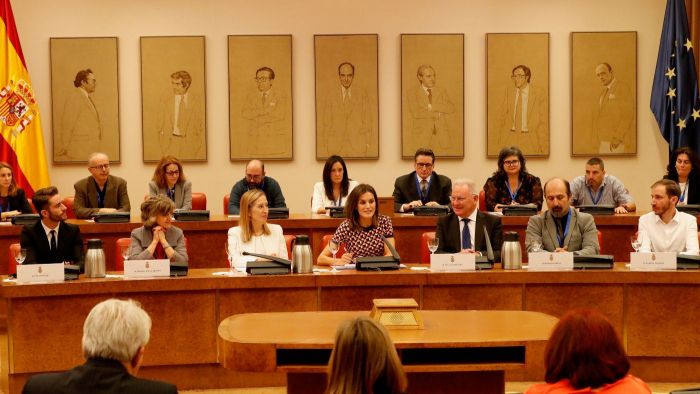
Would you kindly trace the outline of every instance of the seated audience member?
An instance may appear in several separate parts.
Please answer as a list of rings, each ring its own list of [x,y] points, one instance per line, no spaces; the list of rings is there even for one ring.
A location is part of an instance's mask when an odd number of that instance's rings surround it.
[[[127,189],[127,184],[124,179],[110,175],[110,168],[109,159],[107,155],[103,153],[92,153],[88,161],[88,168],[91,176],[76,182],[74,186],[75,191],[74,210],[77,218],[84,219],[90,218],[98,213],[106,213],[118,211],[126,212],[130,212],[130,204]]]
[[[675,150],[667,167],[667,173],[663,178],[676,181],[679,185],[681,191],[677,205],[700,204],[700,161],[694,151],[687,147],[682,147]]]
[[[166,196],[159,195],[154,197],[150,197],[141,204],[141,218],[144,225],[131,231],[131,241],[128,253],[130,259],[140,260],[151,259],[168,259],[173,262],[188,263],[188,255],[184,235],[182,230],[172,225],[172,216],[174,209],[174,203]]]
[[[619,179],[611,175],[607,175],[604,168],[604,164],[602,159],[595,157],[588,160],[585,167],[585,176],[579,176],[573,179],[571,183],[572,199],[572,205],[576,206],[583,205],[611,205],[615,206],[615,212],[622,214],[635,211],[636,207],[631,195],[629,194],[624,185]]]
[[[27,214],[32,213],[32,209],[27,200],[24,189],[18,187],[10,165],[4,162],[0,162],[0,204],[1,220],[8,220],[19,214]]]
[[[337,260],[337,264],[342,265],[353,263],[355,258],[369,256],[390,256],[391,252],[385,244],[382,237],[394,246],[393,229],[390,217],[378,214],[377,197],[375,189],[367,184],[360,184],[349,194],[345,209],[346,218],[338,227],[330,242],[337,246],[344,243],[346,252]],[[317,263],[321,265],[332,265],[334,260],[328,244],[318,257]]]
[[[344,205],[347,199],[348,194],[358,185],[358,181],[350,180],[349,178],[345,162],[341,156],[333,155],[326,160],[323,171],[322,182],[317,182],[314,186],[311,213],[321,214],[326,213],[326,207],[333,206],[339,207]]]
[[[37,190],[33,197],[33,203],[40,216],[41,220],[32,225],[23,227],[20,237],[21,247],[27,250],[25,264],[68,263],[82,266],[83,260],[83,244],[79,226],[64,222],[67,218],[66,209],[56,187],[51,186]]]
[[[487,250],[485,232],[487,231],[495,259],[499,260],[502,241],[502,233],[501,218],[478,210],[479,199],[474,182],[468,179],[457,179],[452,184],[451,200],[452,208],[451,213],[438,219],[435,237],[439,238],[437,253],[479,253],[485,255]]]
[[[228,230],[228,252],[232,255],[236,255],[245,251],[255,253],[280,257],[287,259],[288,255],[282,227],[280,225],[267,223],[268,213],[268,202],[265,193],[259,189],[253,189],[244,193],[240,201],[241,207],[240,214],[239,225]]]
[[[147,313],[133,300],[108,299],[96,305],[89,313],[83,326],[82,349],[86,362],[66,372],[40,374],[30,377],[23,389],[23,394],[76,393],[106,394],[117,393],[144,394],[173,394],[178,392],[175,386],[164,382],[142,379],[136,377],[142,363],[146,345],[149,341],[152,322]]]
[[[572,252],[577,255],[594,255],[599,254],[599,246],[596,226],[592,215],[578,211],[570,207],[571,190],[568,181],[560,178],[554,178],[545,183],[544,191],[548,210],[541,214],[529,217],[525,242],[528,252],[533,250],[533,245],[541,245],[544,250],[551,252]]]
[[[525,394],[566,394],[571,393],[584,394],[588,393],[629,394],[651,394],[650,388],[641,380],[629,374],[630,363],[621,342],[610,321],[600,313],[591,309],[575,309],[566,313],[556,325],[546,346],[545,353],[545,384],[535,384]]]
[[[286,208],[285,198],[277,181],[272,178],[265,175],[264,163],[259,160],[252,160],[247,163],[245,171],[245,177],[237,182],[232,188],[229,200],[228,213],[232,215],[238,215],[240,212],[240,201],[243,194],[249,190],[258,189],[263,190],[270,208]]]
[[[671,180],[664,179],[654,183],[651,188],[652,199],[651,206],[653,211],[640,216],[638,227],[638,238],[641,242],[640,252],[672,252],[699,255],[698,232],[697,221],[695,217],[686,213],[678,211],[675,207],[679,199],[681,192],[677,183]]]
[[[334,347],[330,358],[326,394],[400,394],[406,392],[407,380],[396,350],[385,328],[367,317],[362,316],[345,322],[341,325],[336,333]]]
[[[448,205],[451,188],[451,180],[447,176],[439,175],[434,171],[435,155],[431,149],[423,148],[419,148],[414,155],[414,171],[409,174],[398,177],[395,181],[393,194],[394,204],[394,212],[408,212],[416,207],[425,205],[427,206]]]
[[[512,146],[502,149],[499,154],[498,161],[498,169],[485,183],[483,189],[485,193],[486,207],[487,211],[494,212],[501,212],[503,206],[507,205],[528,204],[536,204],[538,211],[542,209],[543,196],[541,183],[539,178],[527,172],[526,167],[526,161],[521,150],[517,147]]]
[[[192,199],[191,182],[187,180],[184,174],[180,160],[173,156],[164,156],[160,161],[157,166],[152,179],[149,183],[149,196],[164,195],[173,201],[175,205],[175,209],[192,210]]]

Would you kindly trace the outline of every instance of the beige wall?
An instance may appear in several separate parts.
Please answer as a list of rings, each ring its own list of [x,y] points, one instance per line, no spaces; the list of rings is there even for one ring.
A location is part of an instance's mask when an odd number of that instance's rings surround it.
[[[648,105],[664,12],[665,2],[657,0],[478,0],[426,1],[410,0],[356,0],[352,2],[321,0],[300,1],[286,0],[249,1],[233,0],[100,0],[13,0],[12,4],[24,52],[42,112],[47,151],[51,151],[49,37],[117,36],[119,40],[119,69],[122,163],[113,167],[112,172],[127,179],[132,202],[140,202],[154,166],[142,163],[139,37],[153,35],[206,35],[208,163],[188,164],[185,171],[193,182],[193,190],[207,193],[212,213],[221,213],[221,198],[243,174],[244,164],[229,161],[227,71],[227,34],[293,34],[294,102],[294,161],[267,162],[267,172],[281,183],[292,212],[308,211],[313,182],[320,180],[323,163],[315,160],[314,75],[313,34],[344,33],[379,33],[380,127],[380,160],[349,162],[349,172],[352,178],[375,185],[380,195],[392,195],[394,177],[411,171],[413,161],[400,159],[400,33],[465,33],[465,112],[466,146],[464,160],[438,160],[437,171],[452,177],[471,176],[481,185],[494,170],[496,162],[485,157],[485,34],[489,32],[550,32],[550,71],[551,153],[549,158],[528,161],[529,171],[544,179],[557,175],[569,178],[582,173],[585,158],[570,158],[570,31],[638,31],[638,153],[635,157],[606,159],[607,172],[623,178],[642,210],[649,210],[648,186],[664,173],[667,145],[660,135]],[[83,166],[56,165],[50,168],[51,181],[66,195],[71,194],[74,181],[89,174]],[[139,204],[132,204],[132,211],[137,212]]]

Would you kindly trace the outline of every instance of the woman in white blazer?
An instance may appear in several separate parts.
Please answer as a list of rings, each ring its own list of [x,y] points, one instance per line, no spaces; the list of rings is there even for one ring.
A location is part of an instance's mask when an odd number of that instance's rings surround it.
[[[333,155],[327,159],[323,169],[322,182],[317,182],[314,186],[311,211],[316,214],[322,214],[326,213],[326,207],[335,206],[344,206],[348,195],[359,183],[349,179],[345,162],[341,156]]]

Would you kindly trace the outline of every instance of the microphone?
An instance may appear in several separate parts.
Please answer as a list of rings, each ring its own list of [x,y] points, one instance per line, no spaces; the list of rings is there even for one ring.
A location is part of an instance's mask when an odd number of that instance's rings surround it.
[[[385,245],[387,246],[391,253],[395,261],[400,262],[400,256],[394,246],[389,243],[384,236],[380,234],[380,236]]]
[[[249,255],[251,256],[263,258],[274,262],[284,266],[289,267],[291,266],[291,261],[280,257],[261,254],[243,251],[242,254],[245,255]]]

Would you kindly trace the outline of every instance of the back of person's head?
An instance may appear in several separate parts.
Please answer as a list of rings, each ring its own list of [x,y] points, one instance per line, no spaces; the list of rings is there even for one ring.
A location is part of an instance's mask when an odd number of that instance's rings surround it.
[[[618,381],[626,376],[630,368],[630,363],[619,338],[614,328],[609,320],[599,312],[592,309],[575,309],[566,313],[555,327],[545,349],[545,382],[554,383],[567,378],[573,388],[579,389],[588,387],[595,388]]]
[[[139,350],[147,344],[150,338],[151,320],[147,313],[133,300],[108,299],[96,305],[89,313],[84,324],[82,342],[83,354],[85,358],[102,358],[116,360],[123,362],[129,362],[135,357]]]
[[[327,394],[396,394],[405,392],[407,385],[407,380],[395,348],[385,328],[367,317],[363,316],[343,323],[337,331],[329,365]]]

